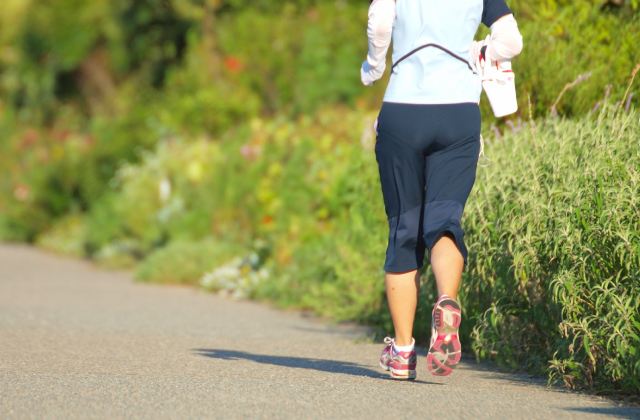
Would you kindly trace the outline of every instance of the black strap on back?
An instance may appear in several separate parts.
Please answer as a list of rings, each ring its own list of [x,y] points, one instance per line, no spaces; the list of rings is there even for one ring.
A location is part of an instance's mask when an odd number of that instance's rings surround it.
[[[471,71],[475,74],[477,74],[468,61],[459,56],[447,49],[437,44],[429,43],[416,48],[405,55],[392,65],[391,74],[393,74],[395,68],[403,61],[419,51],[428,47],[434,47],[439,49],[447,53],[458,60],[466,64]]]

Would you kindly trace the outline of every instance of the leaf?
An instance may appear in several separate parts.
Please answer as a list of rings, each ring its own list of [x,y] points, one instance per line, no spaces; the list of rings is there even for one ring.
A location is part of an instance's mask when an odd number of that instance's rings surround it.
[[[585,351],[591,360],[593,364],[593,368],[595,372],[596,369],[596,361],[591,351],[590,346],[590,341],[589,337],[585,335],[583,341],[583,347]]]
[[[620,336],[617,336],[616,339],[616,348],[619,353],[624,357],[626,356],[626,350],[625,346],[622,345],[620,338]]]

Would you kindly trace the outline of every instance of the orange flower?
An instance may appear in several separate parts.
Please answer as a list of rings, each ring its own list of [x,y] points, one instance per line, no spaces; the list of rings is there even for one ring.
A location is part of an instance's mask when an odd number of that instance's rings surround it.
[[[233,72],[238,72],[244,69],[244,64],[236,57],[232,56],[228,56],[224,58],[224,63],[227,70]]]

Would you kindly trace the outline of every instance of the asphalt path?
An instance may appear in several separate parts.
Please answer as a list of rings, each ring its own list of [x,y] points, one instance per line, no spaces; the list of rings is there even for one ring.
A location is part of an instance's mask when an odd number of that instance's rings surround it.
[[[417,381],[409,382],[393,381],[377,367],[382,346],[357,340],[363,333],[361,328],[327,325],[292,312],[280,311],[253,302],[233,301],[190,288],[135,284],[129,273],[98,270],[89,263],[61,258],[28,247],[0,245],[0,419],[187,419],[206,418],[237,419],[553,419],[640,418],[640,408],[622,406],[609,401],[545,386],[546,381],[498,371],[488,366],[465,360],[451,377],[442,378],[430,376],[423,356],[419,358]]]

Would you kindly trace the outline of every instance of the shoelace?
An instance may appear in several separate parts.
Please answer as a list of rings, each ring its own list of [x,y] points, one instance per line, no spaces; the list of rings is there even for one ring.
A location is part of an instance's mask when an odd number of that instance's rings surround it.
[[[385,336],[384,343],[388,345],[386,346],[391,346],[391,348],[389,350],[389,357],[393,357],[394,353],[394,344],[395,340],[394,338],[386,337]]]

